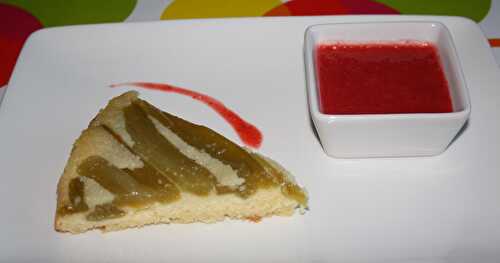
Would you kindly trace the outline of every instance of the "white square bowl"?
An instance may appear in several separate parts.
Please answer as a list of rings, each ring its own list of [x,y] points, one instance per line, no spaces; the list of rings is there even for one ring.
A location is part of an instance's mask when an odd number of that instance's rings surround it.
[[[305,34],[305,45],[304,45],[308,100],[310,113],[324,150],[329,156],[343,158],[392,157],[429,156],[440,154],[446,149],[470,115],[471,107],[467,88],[451,35],[448,30],[443,24],[436,22],[379,22],[377,23],[346,23],[315,25],[308,27]],[[319,85],[316,78],[315,47],[319,44],[336,42],[355,43],[398,42],[409,41],[429,42],[437,46],[439,59],[449,86],[453,109],[450,113],[375,114],[330,115],[321,113],[319,106]]]

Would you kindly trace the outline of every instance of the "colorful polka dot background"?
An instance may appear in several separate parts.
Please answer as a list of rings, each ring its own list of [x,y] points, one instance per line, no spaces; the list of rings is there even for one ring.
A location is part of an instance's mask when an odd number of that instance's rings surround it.
[[[230,1],[220,0],[141,0],[46,0],[42,1],[22,0],[0,0],[0,87],[5,86],[15,65],[17,57],[24,43],[31,33],[42,28],[69,25],[115,22],[125,22],[201,18],[276,16],[342,15],[355,14],[381,14],[446,15],[467,17],[481,24],[491,24],[500,21],[500,3],[489,0],[464,1],[460,0],[347,0],[292,0],[288,1],[272,0],[234,0]],[[500,27],[486,32],[492,47],[500,47]],[[496,14],[494,19],[490,18],[492,9],[495,9]]]

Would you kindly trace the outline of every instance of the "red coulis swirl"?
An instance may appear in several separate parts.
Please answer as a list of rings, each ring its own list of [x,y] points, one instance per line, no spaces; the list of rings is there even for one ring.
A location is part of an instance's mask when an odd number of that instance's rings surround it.
[[[237,114],[233,111],[229,109],[221,102],[207,95],[194,91],[166,84],[159,83],[139,82],[131,82],[127,83],[123,83],[110,85],[110,87],[132,86],[155,90],[180,94],[190,97],[207,105],[215,111],[230,124],[244,144],[253,148],[259,148],[262,142],[263,137],[261,132],[253,125],[244,120]]]

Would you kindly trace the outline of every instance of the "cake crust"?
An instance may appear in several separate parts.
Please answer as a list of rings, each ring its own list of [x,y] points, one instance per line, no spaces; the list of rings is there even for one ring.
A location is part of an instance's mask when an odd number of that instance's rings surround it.
[[[123,109],[131,104],[134,100],[138,100],[138,92],[127,92],[117,97],[112,99],[105,108],[101,110],[75,142],[68,161],[57,187],[57,210],[55,218],[55,229],[61,232],[80,233],[94,229],[99,229],[105,232],[160,223],[191,223],[195,222],[212,223],[224,220],[226,218],[258,221],[262,218],[275,215],[282,216],[291,216],[297,208],[306,208],[305,204],[284,195],[280,186],[271,187],[260,189],[252,195],[246,198],[233,194],[218,194],[213,190],[206,196],[201,196],[181,190],[179,200],[165,204],[157,202],[142,208],[126,207],[120,207],[124,212],[125,216],[97,221],[88,221],[85,216],[100,202],[108,202],[113,200],[113,194],[90,178],[79,179],[85,184],[85,200],[89,205],[89,211],[69,214],[59,213],[60,210],[71,204],[70,195],[70,181],[76,178],[81,178],[77,168],[87,157],[96,155],[102,157],[118,168],[131,170],[143,167],[144,161],[132,151],[130,146],[135,143],[128,134],[123,119]],[[235,176],[229,166],[205,156],[206,153],[188,149],[187,152],[198,162],[210,167],[210,171],[224,174],[227,182],[231,182],[228,176]],[[285,176],[285,183],[295,184],[293,177],[282,167],[276,162],[266,157],[258,155]],[[177,143],[177,147],[190,147],[182,144]]]

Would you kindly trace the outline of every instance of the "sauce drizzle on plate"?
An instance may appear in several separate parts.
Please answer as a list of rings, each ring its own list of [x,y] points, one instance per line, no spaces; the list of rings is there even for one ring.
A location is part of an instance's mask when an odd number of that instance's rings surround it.
[[[255,149],[259,148],[262,142],[263,137],[261,132],[253,125],[244,120],[236,113],[228,108],[221,102],[210,96],[194,91],[183,88],[161,83],[139,82],[131,82],[127,83],[113,84],[110,87],[132,86],[154,90],[175,93],[190,97],[207,105],[215,111],[230,124],[244,144]]]

